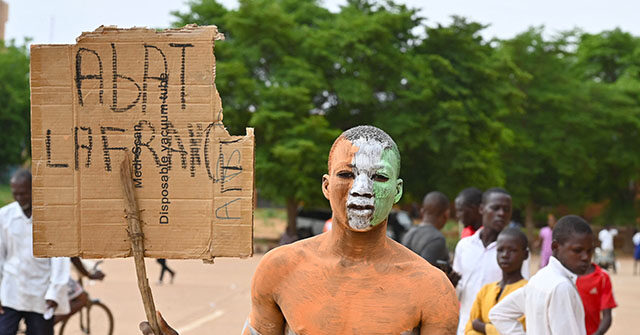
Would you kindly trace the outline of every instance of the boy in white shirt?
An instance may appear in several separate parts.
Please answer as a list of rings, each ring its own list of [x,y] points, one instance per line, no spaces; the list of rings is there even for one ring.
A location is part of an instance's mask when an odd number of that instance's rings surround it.
[[[550,259],[548,266],[540,270],[529,280],[528,284],[514,292],[496,305],[488,314],[491,321],[501,334],[519,334],[582,335],[586,334],[584,310],[581,299],[575,285],[578,275],[584,274],[589,268],[593,249],[594,236],[592,230],[584,219],[574,215],[569,215],[560,219],[554,228],[552,247],[553,255]],[[517,319],[526,314],[526,332]]]

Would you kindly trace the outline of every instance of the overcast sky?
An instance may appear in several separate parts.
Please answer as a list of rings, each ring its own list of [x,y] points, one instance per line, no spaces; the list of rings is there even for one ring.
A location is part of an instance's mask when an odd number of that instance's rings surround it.
[[[491,26],[484,31],[484,37],[510,38],[532,26],[544,25],[548,34],[579,27],[588,32],[599,32],[617,27],[640,36],[640,2],[632,0],[585,0],[579,1],[563,0],[398,0],[412,7],[421,9],[421,15],[427,18],[427,25],[434,25],[438,23],[449,24],[451,15],[463,16]],[[101,25],[116,25],[120,27],[145,26],[150,27],[167,27],[172,20],[171,10],[186,10],[185,0],[5,0],[9,5],[9,19],[6,25],[6,39],[16,39],[20,44],[25,36],[33,39],[32,43],[44,44],[49,43],[75,43],[75,38],[85,31],[91,31]],[[325,0],[324,5],[335,12],[345,0]],[[237,7],[237,1],[231,0],[221,1],[229,8]]]

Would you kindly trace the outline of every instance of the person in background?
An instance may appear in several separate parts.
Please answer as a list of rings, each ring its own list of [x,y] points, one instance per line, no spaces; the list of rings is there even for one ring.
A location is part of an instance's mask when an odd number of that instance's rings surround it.
[[[529,281],[525,286],[517,290],[498,303],[489,313],[489,318],[500,334],[519,335],[586,335],[584,308],[579,294],[575,286],[578,276],[586,273],[590,266],[594,239],[593,232],[585,220],[575,215],[568,215],[561,218],[553,229],[552,255],[547,266],[539,270]],[[526,332],[518,319],[526,315]]]
[[[612,323],[612,309],[618,306],[613,296],[611,281],[608,274],[595,264],[591,262],[591,265],[585,274],[578,277],[576,284],[577,289],[582,301],[585,312],[585,324],[587,335],[603,335],[610,327]]]
[[[554,225],[555,227],[556,220],[555,216],[549,212],[547,219],[547,226],[543,227],[540,231],[539,236],[535,243],[535,246],[540,248],[540,264],[539,268],[543,268],[547,265],[552,253],[551,245],[552,243],[552,232]]]
[[[174,278],[176,273],[167,266],[166,259],[159,259],[155,260],[161,265],[161,270],[158,282],[157,281],[158,285],[159,285],[163,284],[163,280],[165,272],[169,272],[171,276],[170,283],[173,284]]]
[[[461,238],[467,237],[473,235],[482,225],[482,217],[479,210],[482,200],[482,191],[474,187],[470,187],[461,191],[455,199],[455,204],[456,218],[461,225],[464,227],[461,232]]]
[[[617,273],[615,253],[614,252],[614,238],[619,232],[608,224],[599,232],[598,237],[601,243],[600,247],[602,251],[602,258],[606,264],[612,266],[613,274]]]
[[[484,285],[498,281],[502,278],[502,271],[497,261],[497,246],[496,242],[498,235],[510,222],[512,206],[511,197],[507,191],[501,188],[490,188],[483,193],[480,209],[483,226],[474,235],[460,240],[456,246],[453,267],[454,272],[460,274],[461,278],[458,282],[456,288],[460,303],[460,316],[457,334],[462,335],[466,326],[472,306],[477,294]],[[529,261],[524,261],[521,269],[523,278],[528,279],[529,275]]]
[[[34,335],[53,335],[53,314],[67,314],[69,310],[69,302],[67,294],[67,285],[70,274],[70,262],[68,258],[61,257],[47,258],[34,258],[33,253],[32,200],[32,176],[28,170],[20,169],[12,177],[10,183],[11,189],[15,202],[0,208],[0,335],[16,335],[20,321],[24,319],[27,329],[27,334]]]
[[[446,241],[444,236],[440,231],[446,223],[449,217],[449,200],[443,193],[436,191],[429,193],[424,197],[421,210],[422,218],[422,222],[410,228],[402,240],[402,244],[426,260],[434,266],[438,266],[438,261],[444,262],[444,264],[449,264],[449,253],[446,246]]]
[[[489,319],[489,312],[494,305],[519,288],[525,285],[528,282],[522,277],[521,270],[522,264],[528,257],[528,241],[526,236],[519,228],[506,228],[499,235],[497,241],[497,261],[502,271],[502,280],[485,285],[478,293],[471,309],[469,320],[465,328],[465,335],[477,335],[481,334],[500,335],[491,323]],[[521,321],[524,325],[524,317]]]

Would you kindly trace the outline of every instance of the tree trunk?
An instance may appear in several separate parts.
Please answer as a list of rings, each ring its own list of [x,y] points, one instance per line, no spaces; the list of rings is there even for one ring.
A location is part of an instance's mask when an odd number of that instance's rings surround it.
[[[296,218],[298,209],[298,202],[295,198],[290,198],[286,200],[287,212],[287,224],[286,233],[290,236],[297,236]]]
[[[527,204],[525,208],[525,225],[527,237],[529,242],[529,246],[530,250],[533,250],[533,243],[535,240],[535,226],[533,217],[534,211],[534,203],[530,200]]]

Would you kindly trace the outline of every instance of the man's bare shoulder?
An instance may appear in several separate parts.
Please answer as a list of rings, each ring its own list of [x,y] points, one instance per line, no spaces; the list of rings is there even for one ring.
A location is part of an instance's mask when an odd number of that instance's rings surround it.
[[[316,254],[324,234],[322,234],[317,236],[309,238],[275,248],[266,253],[261,260],[256,271],[257,272],[261,270],[268,271],[279,271],[284,270],[288,272],[296,268],[298,265],[307,261],[309,257],[313,257]],[[284,273],[280,273],[282,276]]]

